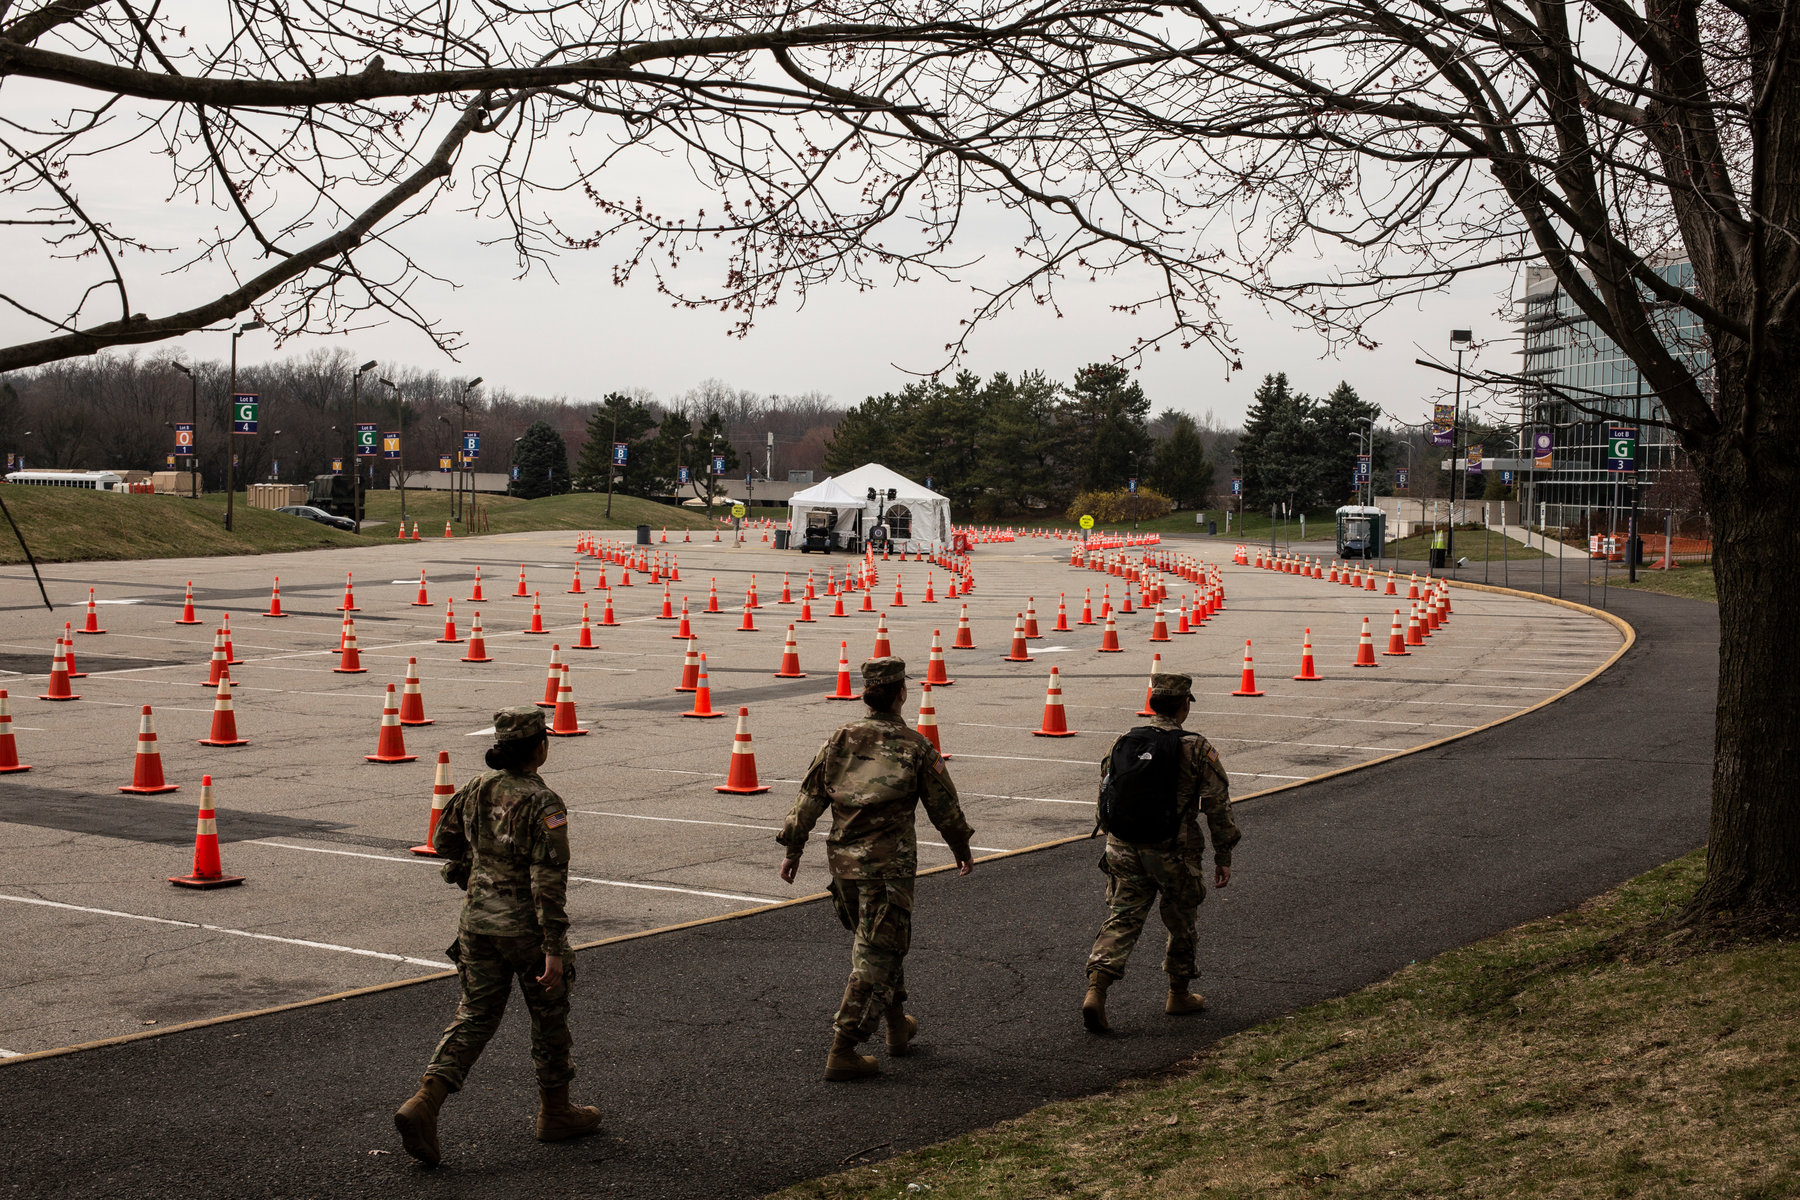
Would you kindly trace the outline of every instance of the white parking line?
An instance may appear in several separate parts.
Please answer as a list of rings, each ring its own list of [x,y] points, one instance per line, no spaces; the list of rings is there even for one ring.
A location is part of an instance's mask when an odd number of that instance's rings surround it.
[[[571,875],[570,880],[574,882],[584,882],[624,888],[670,892],[764,904],[781,903],[780,899],[761,896],[734,894],[672,886],[575,876]]]
[[[0,900],[172,926],[198,929],[227,935],[331,951],[439,969],[451,969],[452,963],[418,958],[317,941],[286,937],[201,923],[156,917],[32,898],[0,894]]]

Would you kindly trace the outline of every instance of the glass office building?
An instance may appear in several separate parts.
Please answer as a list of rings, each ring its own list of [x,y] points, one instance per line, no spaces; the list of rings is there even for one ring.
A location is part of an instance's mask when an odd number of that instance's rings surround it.
[[[1610,510],[1607,524],[1618,524],[1617,511],[1630,507],[1632,476],[1608,471],[1607,431],[1610,426],[1636,426],[1639,440],[1637,484],[1641,492],[1673,465],[1678,449],[1672,431],[1642,422],[1664,418],[1664,410],[1633,362],[1573,304],[1547,266],[1527,268],[1521,323],[1523,335],[1521,415],[1530,432],[1548,429],[1555,437],[1553,468],[1527,472],[1525,496],[1535,523],[1544,504],[1550,525],[1582,524],[1589,510]],[[1700,377],[1704,389],[1711,391],[1712,375],[1705,332],[1696,316],[1672,305],[1656,304],[1651,312],[1663,329],[1664,343]],[[1692,286],[1692,268],[1684,261],[1660,265],[1658,274],[1681,287]],[[1604,418],[1577,407],[1570,400],[1607,412]],[[1522,457],[1530,457],[1529,431]]]

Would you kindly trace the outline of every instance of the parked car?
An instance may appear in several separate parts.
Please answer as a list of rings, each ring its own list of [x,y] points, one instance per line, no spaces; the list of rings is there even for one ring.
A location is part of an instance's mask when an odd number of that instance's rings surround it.
[[[335,515],[317,507],[305,505],[278,507],[273,511],[315,521],[345,531],[354,531],[356,527],[355,522],[349,518]]]

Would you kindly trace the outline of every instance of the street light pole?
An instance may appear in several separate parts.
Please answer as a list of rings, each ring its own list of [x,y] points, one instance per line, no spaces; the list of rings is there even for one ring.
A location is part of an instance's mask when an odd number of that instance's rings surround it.
[[[608,447],[608,491],[605,515],[610,519],[614,487],[614,472],[617,441],[618,406],[614,404],[608,404],[613,409],[611,429],[611,441]]]
[[[235,406],[238,339],[246,332],[263,328],[266,324],[260,320],[253,320],[239,325],[232,335],[231,350],[230,381],[228,391],[228,409],[226,431],[226,491],[227,503],[224,526],[228,532],[233,530],[234,512]]]
[[[355,532],[359,534],[363,511],[360,484],[362,467],[360,461],[360,422],[359,418],[360,382],[362,375],[375,368],[378,364],[374,359],[358,367],[353,374],[352,416],[351,425],[352,439],[353,509],[352,519],[355,525]]]
[[[1458,460],[1463,456],[1458,451],[1458,441],[1462,431],[1460,401],[1463,361],[1463,356],[1472,342],[1472,330],[1452,329],[1450,336],[1451,345],[1457,356],[1452,448],[1453,454],[1453,473],[1450,491],[1450,514],[1448,526],[1446,565],[1452,565],[1456,562],[1455,552],[1456,480],[1459,473],[1462,480],[1463,501],[1467,503],[1467,464]]]
[[[197,436],[198,425],[197,414],[197,377],[191,369],[179,362],[171,362],[170,366],[188,377],[190,381],[190,469],[190,498],[197,499],[198,469],[199,462]]]
[[[396,401],[399,474],[400,484],[400,519],[403,528],[407,517],[406,504],[406,470],[404,454],[405,437],[404,420],[404,401],[399,385],[388,379],[382,377],[381,382],[392,390]]]

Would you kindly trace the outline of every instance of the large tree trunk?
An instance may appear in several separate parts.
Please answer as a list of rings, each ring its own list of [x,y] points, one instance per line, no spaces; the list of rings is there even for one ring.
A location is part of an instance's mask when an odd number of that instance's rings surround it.
[[[1722,434],[1696,459],[1713,521],[1720,632],[1718,696],[1707,878],[1688,912],[1691,919],[1789,923],[1800,915],[1800,672],[1794,661],[1800,629],[1800,451],[1790,427],[1796,405],[1787,391],[1794,374],[1764,369],[1770,385],[1759,397],[1751,437]],[[1732,416],[1730,361],[1721,362],[1722,410]]]

